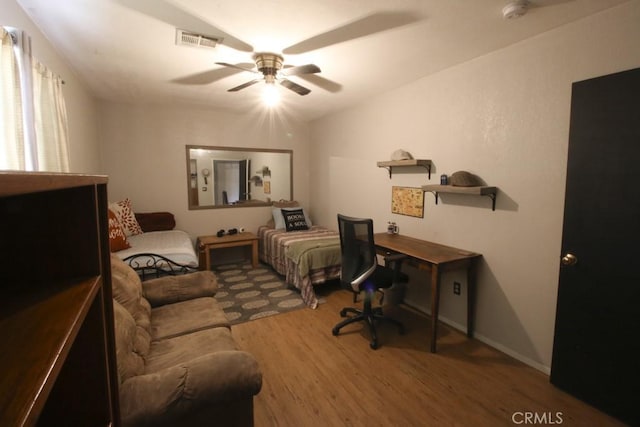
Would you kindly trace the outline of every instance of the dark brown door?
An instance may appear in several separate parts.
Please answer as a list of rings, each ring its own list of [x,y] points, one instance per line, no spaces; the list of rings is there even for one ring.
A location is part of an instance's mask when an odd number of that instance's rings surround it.
[[[572,89],[571,118],[561,263],[551,377],[553,384],[600,409],[632,425],[640,425],[640,311],[640,69],[628,71],[575,83]]]

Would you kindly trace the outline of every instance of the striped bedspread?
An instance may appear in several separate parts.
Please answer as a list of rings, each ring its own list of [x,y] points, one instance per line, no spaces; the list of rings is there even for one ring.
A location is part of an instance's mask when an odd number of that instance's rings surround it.
[[[312,286],[340,277],[340,265],[316,265],[312,264],[319,257],[314,257],[312,251],[305,251],[304,257],[305,271],[309,272],[301,276],[299,266],[296,260],[300,262],[300,257],[287,257],[288,249],[296,245],[304,245],[311,240],[319,242],[319,249],[326,251],[332,241],[339,237],[338,232],[330,230],[324,227],[314,225],[308,230],[287,232],[282,229],[275,229],[264,226],[259,227],[258,231],[259,245],[259,256],[260,260],[270,265],[280,274],[284,276],[287,283],[298,288],[305,303],[312,308],[316,308],[319,303]],[[339,245],[332,247],[338,252],[338,256],[332,259],[339,259]]]

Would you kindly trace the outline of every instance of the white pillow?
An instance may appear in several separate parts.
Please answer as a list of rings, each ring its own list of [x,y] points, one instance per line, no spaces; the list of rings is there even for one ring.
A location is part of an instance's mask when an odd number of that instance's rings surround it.
[[[304,214],[307,225],[310,228],[312,224],[311,220],[305,209],[300,207],[278,208],[274,207],[272,210],[272,214],[274,221],[274,229],[285,229],[286,225],[285,226],[285,221],[283,216],[281,210],[285,210],[289,211],[302,209]]]

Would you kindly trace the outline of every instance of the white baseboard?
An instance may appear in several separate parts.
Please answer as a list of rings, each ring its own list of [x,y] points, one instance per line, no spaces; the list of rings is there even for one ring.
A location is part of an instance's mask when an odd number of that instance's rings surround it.
[[[548,375],[550,375],[550,367],[544,365],[520,354],[489,338],[474,331],[474,338],[490,346],[527,365]],[[466,325],[462,325],[443,316],[439,316],[437,320],[465,334],[467,333]],[[430,311],[416,306],[409,303],[405,303],[412,308],[430,315]]]

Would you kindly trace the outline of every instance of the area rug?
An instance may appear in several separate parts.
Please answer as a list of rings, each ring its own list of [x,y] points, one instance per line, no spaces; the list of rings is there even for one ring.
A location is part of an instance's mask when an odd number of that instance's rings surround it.
[[[223,308],[227,317],[232,325],[270,316],[306,307],[297,289],[288,286],[284,280],[268,266],[263,265],[253,269],[250,263],[244,264],[233,264],[217,266],[213,269],[218,279],[218,291],[215,296]]]

